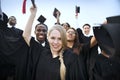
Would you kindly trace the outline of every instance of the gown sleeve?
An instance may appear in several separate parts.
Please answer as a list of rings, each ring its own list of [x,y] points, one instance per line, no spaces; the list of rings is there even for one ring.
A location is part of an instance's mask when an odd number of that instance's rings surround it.
[[[28,80],[32,80],[34,75],[35,75],[36,67],[38,63],[40,55],[42,52],[44,48],[44,47],[35,40],[33,36],[30,41],[30,45],[29,54],[30,54],[29,58],[28,62],[29,60],[28,65],[27,78]],[[40,54],[40,52],[41,52],[41,53]]]
[[[66,80],[82,80],[80,76],[79,78],[80,75],[79,70],[78,59],[78,55],[75,54],[71,51],[69,51],[66,53],[67,57],[65,57],[65,58],[64,62],[65,60],[66,70]]]
[[[90,47],[90,42],[89,42],[87,43],[86,43],[83,45],[79,55],[78,62],[79,67],[78,68],[80,76],[79,75],[80,79],[81,80],[88,80],[89,76],[88,78],[87,65],[87,58],[89,53]]]
[[[40,44],[32,37],[30,43],[30,51],[33,62],[34,61],[35,63],[40,55],[40,51],[42,54],[43,49],[45,48]]]

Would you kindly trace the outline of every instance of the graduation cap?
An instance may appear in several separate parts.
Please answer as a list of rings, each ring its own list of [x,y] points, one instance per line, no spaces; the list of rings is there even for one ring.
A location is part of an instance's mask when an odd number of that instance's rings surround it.
[[[42,15],[41,14],[37,20],[41,23],[43,24],[46,20],[46,18]]]
[[[120,32],[120,24],[116,23],[117,24],[106,24],[99,26],[94,26],[93,29],[94,34],[98,43],[98,44],[102,50],[103,50],[111,57],[119,57],[120,59],[120,36],[119,38]]]
[[[78,6],[76,6],[75,12],[78,13],[80,13],[80,7]]]
[[[116,15],[118,16],[112,16],[105,18],[107,19],[107,23],[120,23],[120,15]]]
[[[57,13],[59,13],[59,17],[61,15],[60,11],[56,8],[54,8],[53,15],[56,19],[57,17]]]
[[[35,2],[35,0],[31,0],[32,4],[34,7],[35,8],[36,7]]]

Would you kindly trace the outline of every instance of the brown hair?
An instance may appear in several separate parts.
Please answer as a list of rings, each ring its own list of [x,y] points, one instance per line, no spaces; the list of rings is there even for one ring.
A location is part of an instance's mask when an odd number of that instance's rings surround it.
[[[71,29],[74,30],[75,34],[74,44],[72,48],[74,53],[78,54],[76,55],[80,54],[81,46],[82,46],[79,41],[78,34],[78,33],[75,28],[72,27],[67,30]]]

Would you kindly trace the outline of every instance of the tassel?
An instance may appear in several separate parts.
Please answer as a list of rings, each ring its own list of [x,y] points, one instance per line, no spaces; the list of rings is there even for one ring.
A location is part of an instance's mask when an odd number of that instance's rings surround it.
[[[23,3],[22,9],[22,13],[25,14],[26,12],[26,0],[24,0]]]

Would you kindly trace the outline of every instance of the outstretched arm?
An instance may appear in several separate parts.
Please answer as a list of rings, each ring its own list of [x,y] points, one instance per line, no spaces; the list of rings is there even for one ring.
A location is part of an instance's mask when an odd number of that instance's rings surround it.
[[[97,43],[97,41],[95,37],[96,36],[93,36],[90,41],[90,47],[94,47]]]
[[[31,14],[30,15],[27,23],[25,27],[25,29],[23,33],[23,37],[28,45],[30,45],[31,34],[33,22],[36,15],[37,9],[37,8],[32,6],[30,9]]]
[[[57,24],[60,24],[60,12],[57,12]]]

